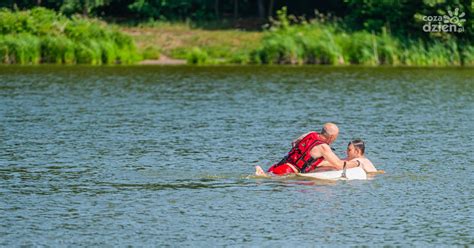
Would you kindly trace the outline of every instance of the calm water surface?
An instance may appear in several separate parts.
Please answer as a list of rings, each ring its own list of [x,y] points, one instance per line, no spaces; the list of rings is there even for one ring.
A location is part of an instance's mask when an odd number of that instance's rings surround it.
[[[473,203],[474,69],[455,69],[288,67],[41,67],[0,67],[0,246],[127,246],[238,246],[403,245],[474,245]],[[309,130],[317,130],[326,121],[336,122],[342,131],[334,146],[338,155],[343,156],[348,140],[359,137],[367,142],[367,155],[377,167],[388,172],[369,181],[344,181],[329,183],[292,178],[264,179],[252,177],[255,164],[266,168],[285,154],[292,139]]]

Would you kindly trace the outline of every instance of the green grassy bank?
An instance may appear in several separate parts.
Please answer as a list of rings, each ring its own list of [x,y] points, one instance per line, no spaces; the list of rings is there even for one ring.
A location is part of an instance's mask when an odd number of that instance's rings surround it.
[[[334,24],[323,23],[315,20],[308,22],[304,21],[291,25],[284,9],[279,11],[277,23],[264,34],[259,47],[249,54],[246,61],[265,64],[323,64],[336,65],[341,64],[346,65],[350,64],[367,65],[395,65],[418,66],[443,66],[474,65],[474,46],[469,44],[461,46],[453,36],[446,36],[442,39],[423,40],[407,39],[400,39],[387,33],[386,29],[377,34],[364,31],[348,32]]]
[[[474,47],[472,43],[460,42],[455,35],[445,33],[429,39],[398,37],[392,35],[385,29],[378,33],[374,33],[366,31],[349,31],[336,21],[313,20],[307,21],[287,16],[285,8],[277,12],[277,19],[272,22],[269,28],[262,32],[247,32],[235,30],[222,30],[216,31],[193,28],[188,24],[153,23],[133,28],[125,28],[124,30],[134,35],[141,47],[154,46],[169,57],[185,59],[192,64],[314,64],[337,65],[367,65],[374,66],[378,65],[407,66],[458,66],[463,65],[470,66],[474,65]]]
[[[137,26],[125,26],[109,25],[98,20],[75,16],[68,18],[53,11],[42,8],[35,8],[27,11],[18,11],[0,10],[0,63],[9,64],[31,64],[46,63],[69,64],[131,64],[144,60],[157,60],[162,54],[164,58],[181,59],[190,64],[297,64],[351,65],[436,66],[474,66],[474,46],[470,43],[461,43],[453,36],[447,35],[441,38],[426,40],[392,36],[386,29],[378,33],[363,31],[349,31],[336,22],[316,20],[302,20],[296,21],[287,16],[285,9],[278,11],[278,17],[263,31],[217,30],[209,30],[193,27],[192,23],[176,23],[158,22],[144,23]]]
[[[141,60],[136,50],[135,43],[130,36],[124,34],[116,28],[93,19],[86,19],[78,16],[67,18],[53,11],[42,8],[35,8],[31,10],[14,12],[4,9],[0,10],[0,63],[9,64],[31,64],[46,63],[69,64],[91,64],[95,65],[104,64],[128,64]]]
[[[335,25],[321,23],[316,21],[292,24],[282,22],[263,32],[231,30],[205,30],[197,28],[193,28],[186,24],[158,23],[136,27],[125,27],[121,29],[132,36],[142,51],[148,49],[159,52],[167,57],[186,60],[189,64],[292,64],[357,65],[422,66],[474,66],[474,46],[470,45],[460,46],[455,39],[436,40],[406,39],[402,40],[384,31],[378,34],[365,31],[349,32]]]
[[[190,23],[150,22],[152,23],[144,23],[137,26],[122,26],[121,30],[133,37],[140,52],[145,50],[157,51],[164,56],[176,59],[180,59],[201,64],[231,63],[233,58],[240,56],[242,54],[246,55],[251,53],[260,42],[263,33],[256,31],[244,31],[228,29],[211,30],[195,27]],[[148,58],[153,59],[153,57]]]

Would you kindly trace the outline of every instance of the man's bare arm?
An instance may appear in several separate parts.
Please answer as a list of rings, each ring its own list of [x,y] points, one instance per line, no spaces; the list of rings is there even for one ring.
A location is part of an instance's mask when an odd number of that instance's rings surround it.
[[[328,144],[322,144],[318,146],[317,146],[311,150],[311,156],[314,157],[319,157],[323,156],[331,165],[333,167],[337,170],[342,170],[344,167],[344,163],[346,163],[346,168],[350,168],[358,166],[360,164],[356,161],[344,161],[338,158],[337,156],[331,149]]]

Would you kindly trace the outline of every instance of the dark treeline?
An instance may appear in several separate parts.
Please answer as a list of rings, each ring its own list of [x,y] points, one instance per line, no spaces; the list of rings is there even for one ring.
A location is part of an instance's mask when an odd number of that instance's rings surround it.
[[[289,13],[299,15],[314,16],[314,10],[317,9],[323,12],[332,12],[338,15],[345,15],[349,6],[344,0],[326,1],[286,1],[264,0],[64,0],[60,1],[50,0],[8,0],[0,2],[0,7],[24,9],[28,9],[37,6],[49,8],[62,12],[66,14],[79,13],[86,15],[121,18],[135,18],[146,20],[151,18],[159,20],[180,20],[191,19],[196,21],[203,20],[216,20],[230,18],[236,19],[241,18],[254,18],[265,19],[275,14],[276,10],[284,6],[288,7]]]
[[[379,32],[383,29],[387,29],[394,35],[407,37],[420,36],[426,38],[427,34],[421,30],[416,18],[425,15],[446,15],[448,10],[452,10],[456,8],[465,13],[466,24],[467,30],[459,36],[472,36],[472,14],[473,4],[471,0],[382,0],[378,1],[362,0],[237,0],[61,0],[4,0],[0,2],[0,7],[23,10],[38,6],[53,9],[67,15],[78,13],[87,16],[100,17],[111,21],[134,23],[153,20],[182,21],[186,20],[195,21],[246,20],[259,24],[266,22],[269,17],[275,16],[277,10],[286,5],[288,14],[296,16],[304,16],[309,19],[317,17],[316,10],[323,15],[337,17],[348,28],[354,30],[363,30]]]

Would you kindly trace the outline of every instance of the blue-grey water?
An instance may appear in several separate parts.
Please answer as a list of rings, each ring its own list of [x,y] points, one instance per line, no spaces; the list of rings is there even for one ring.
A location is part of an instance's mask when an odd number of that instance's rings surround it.
[[[324,245],[415,246],[474,245],[473,203],[474,74],[472,68],[446,68],[284,67],[86,67],[47,66],[29,67],[0,67],[0,246],[208,246],[319,246]],[[384,174],[367,181],[340,181],[333,183],[303,180],[295,177],[267,179],[252,177],[255,165],[261,165],[266,169],[288,151],[292,139],[310,130],[319,130],[322,124],[329,121],[337,123],[342,131],[334,145],[339,156],[343,157],[348,140],[363,138],[367,145],[367,155]]]

